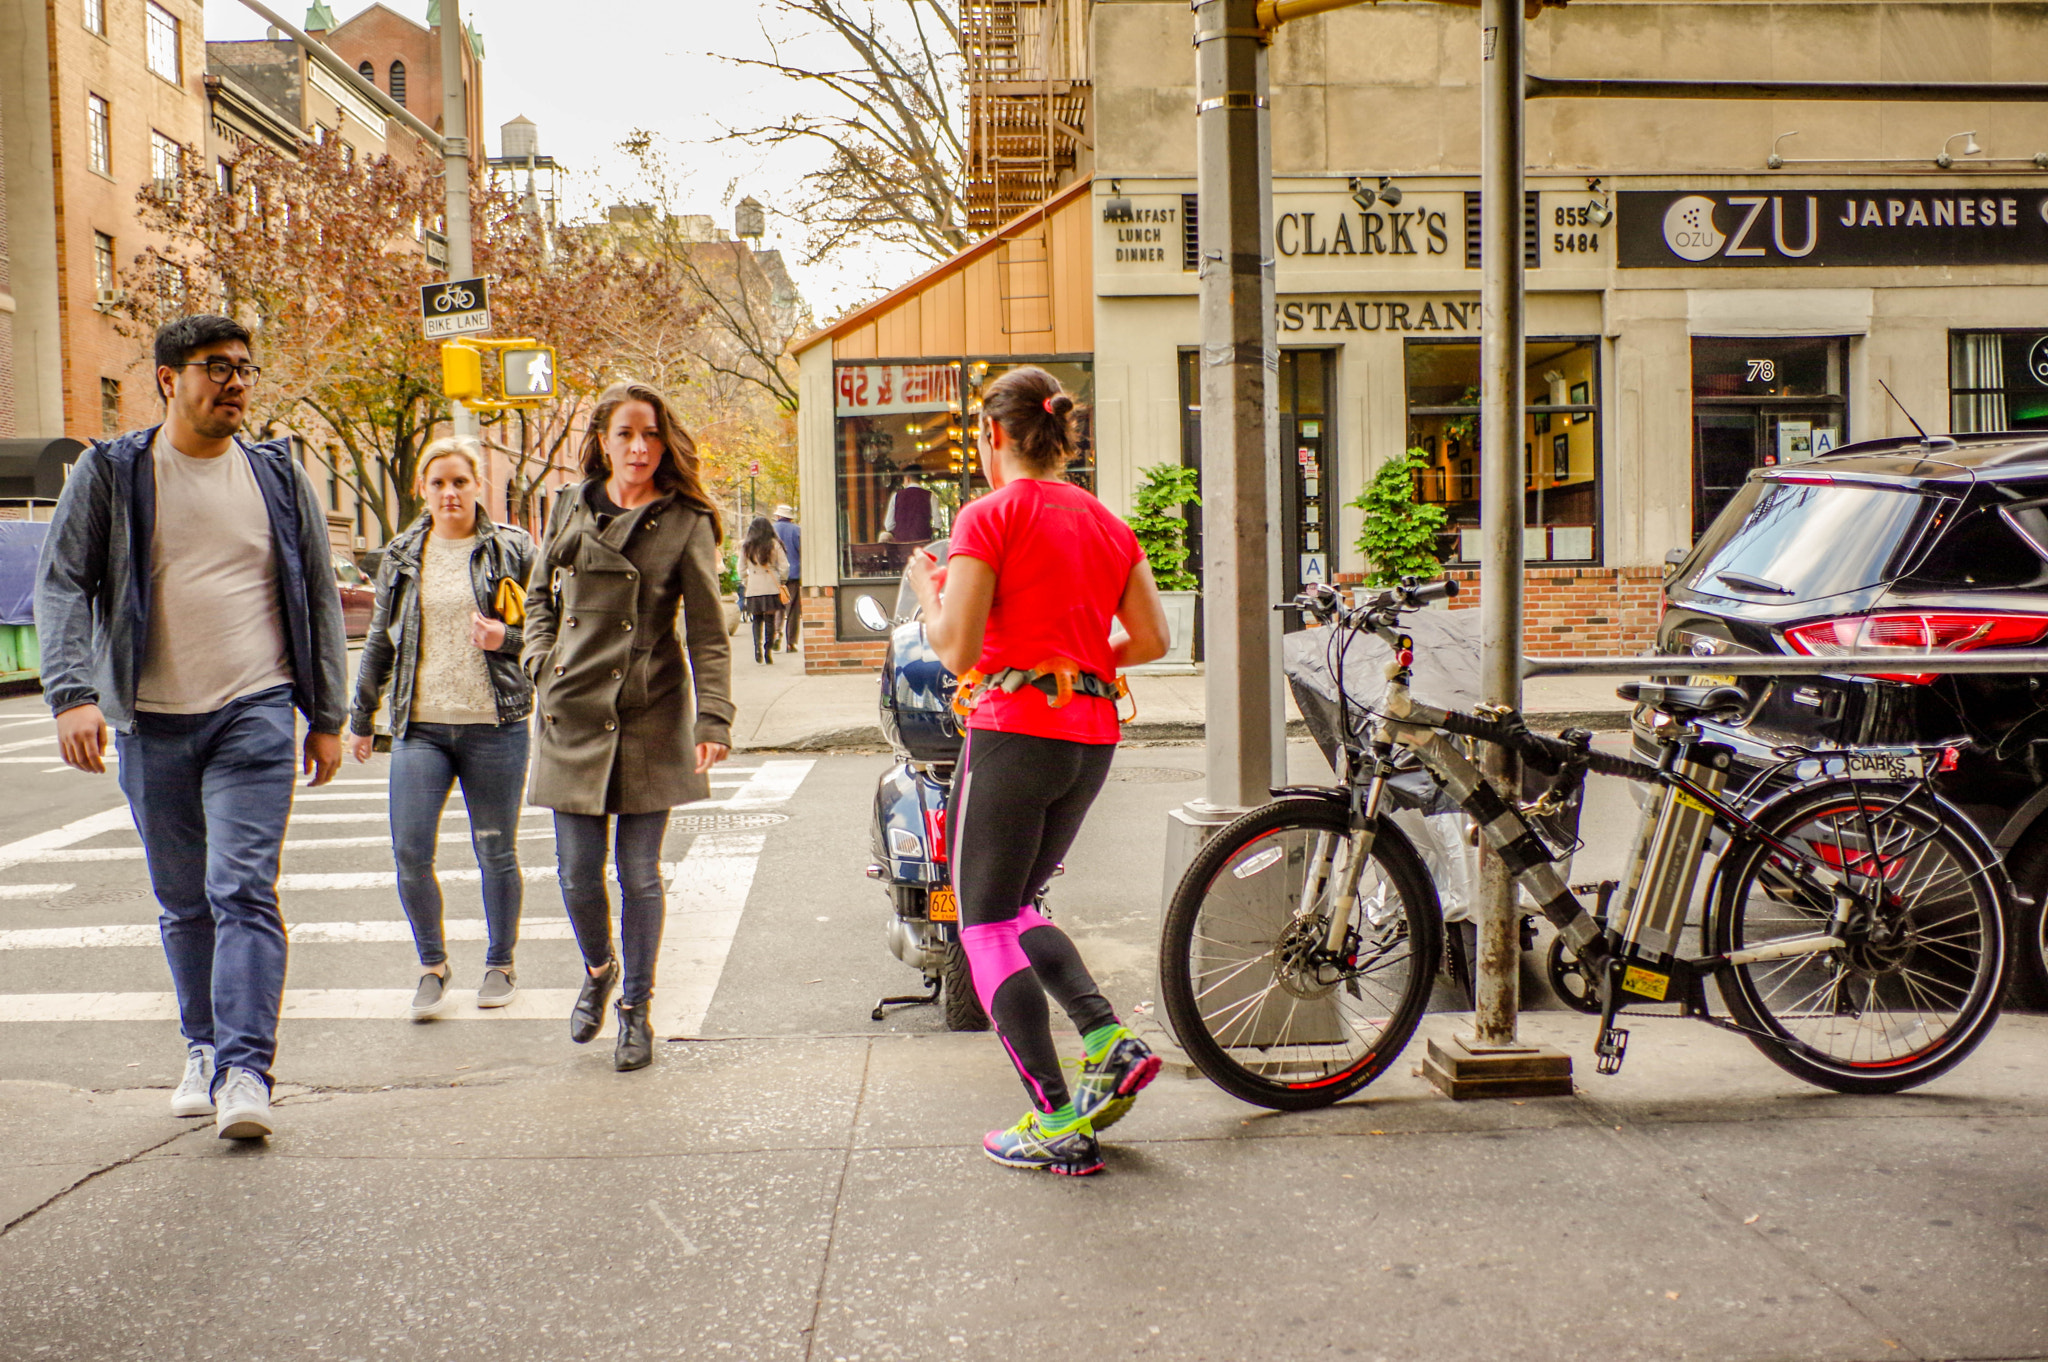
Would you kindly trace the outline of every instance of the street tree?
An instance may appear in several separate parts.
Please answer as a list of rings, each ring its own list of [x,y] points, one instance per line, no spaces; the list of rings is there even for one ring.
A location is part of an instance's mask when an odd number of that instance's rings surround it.
[[[819,166],[802,177],[792,215],[810,227],[806,250],[813,261],[848,247],[895,246],[939,261],[972,243],[962,187],[965,155],[961,93],[961,35],[958,0],[772,0],[762,7],[768,57],[727,57],[734,64],[763,71],[827,98],[805,100],[805,111],[730,132],[730,137],[760,149],[813,148],[823,154]],[[796,58],[821,46],[838,58],[828,63]]]

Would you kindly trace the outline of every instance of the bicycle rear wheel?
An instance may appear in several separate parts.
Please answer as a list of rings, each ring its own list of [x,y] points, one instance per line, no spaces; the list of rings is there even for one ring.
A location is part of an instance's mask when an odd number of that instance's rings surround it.
[[[1856,900],[1839,949],[1733,966],[1719,978],[1730,1012],[1766,1056],[1803,1080],[1840,1092],[1894,1092],[1929,1081],[1963,1059],[1987,1033],[1999,1010],[2007,959],[1998,871],[1979,851],[1974,837],[1952,823],[1962,816],[1931,800],[1905,800],[1899,788],[1842,781],[1774,800],[1757,818],[1759,836],[1738,837],[1724,861],[1713,935],[1716,952],[1741,951],[1827,931],[1833,909],[1828,892],[1789,874],[1795,864],[1818,865],[1839,875]]]
[[[1327,887],[1303,905],[1303,888],[1313,870],[1327,886],[1329,866],[1349,832],[1344,807],[1320,800],[1293,799],[1254,810],[1222,829],[1198,854],[1172,896],[1163,930],[1160,966],[1162,994],[1176,1036],[1198,1068],[1221,1088],[1247,1102],[1285,1111],[1328,1106],[1369,1084],[1399,1056],[1422,1018],[1442,952],[1442,921],[1434,888],[1407,838],[1383,820],[1358,884],[1347,943],[1335,956],[1324,950],[1330,904]]]

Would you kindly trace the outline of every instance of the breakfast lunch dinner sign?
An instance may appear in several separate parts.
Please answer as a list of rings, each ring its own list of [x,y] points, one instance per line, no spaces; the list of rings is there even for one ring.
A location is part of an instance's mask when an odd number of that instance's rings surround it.
[[[1853,266],[2048,264],[2048,189],[1999,187],[1913,188],[1799,190],[1622,191],[1617,209],[1618,265],[1636,268],[1763,268]]]

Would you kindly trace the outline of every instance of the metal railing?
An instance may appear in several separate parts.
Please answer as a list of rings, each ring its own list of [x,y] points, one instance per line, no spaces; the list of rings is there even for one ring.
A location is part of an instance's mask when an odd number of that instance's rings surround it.
[[[2036,671],[2048,673],[2048,650],[1987,650],[1967,653],[1848,653],[1832,656],[1791,654],[1675,655],[1644,655],[1627,657],[1523,658],[1523,678],[1571,675],[1604,676],[1772,676],[2026,673]]]

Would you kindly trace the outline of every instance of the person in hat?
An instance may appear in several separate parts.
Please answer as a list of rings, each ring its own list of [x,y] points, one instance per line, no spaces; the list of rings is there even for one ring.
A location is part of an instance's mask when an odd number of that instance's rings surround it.
[[[773,514],[773,530],[783,549],[788,562],[788,570],[784,585],[788,591],[788,602],[783,611],[784,651],[798,651],[801,626],[801,534],[794,508],[785,503],[776,505]]]

